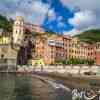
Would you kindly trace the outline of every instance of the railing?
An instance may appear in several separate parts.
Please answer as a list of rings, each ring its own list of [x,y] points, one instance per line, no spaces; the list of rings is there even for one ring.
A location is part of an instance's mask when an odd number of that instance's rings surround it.
[[[52,72],[60,73],[73,74],[84,74],[84,72],[91,72],[96,73],[100,73],[100,66],[29,66],[23,65],[25,66],[17,66],[18,70],[18,71],[23,72],[29,72],[33,71],[40,72],[49,72],[47,73]]]

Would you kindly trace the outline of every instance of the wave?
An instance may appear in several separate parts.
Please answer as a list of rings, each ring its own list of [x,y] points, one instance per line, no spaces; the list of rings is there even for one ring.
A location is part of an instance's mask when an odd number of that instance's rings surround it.
[[[44,78],[43,78],[40,76],[35,75],[33,76],[39,79],[45,83],[47,83],[53,87],[55,89],[63,89],[67,91],[67,92],[71,92],[71,89],[67,87],[60,83],[55,82],[55,81]]]
[[[57,89],[63,89],[69,92],[71,91],[71,89],[67,87],[60,83],[57,83],[53,81],[48,80],[47,82],[54,88]]]

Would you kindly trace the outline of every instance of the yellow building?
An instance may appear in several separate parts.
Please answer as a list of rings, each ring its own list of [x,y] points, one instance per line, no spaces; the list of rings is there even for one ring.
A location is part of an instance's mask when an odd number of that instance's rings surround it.
[[[2,36],[4,37],[0,37],[0,45],[6,44],[10,44],[11,39],[9,38],[11,37],[6,37]]]
[[[44,65],[44,63],[43,59],[33,59],[29,61],[29,64],[33,65],[31,66],[36,65]]]
[[[24,37],[24,21],[23,17],[19,16],[17,16],[13,26],[13,37],[12,35],[13,39],[13,44],[21,45]]]
[[[70,58],[77,59],[94,59],[94,46],[84,42],[82,42],[77,38],[72,38],[72,40],[70,42],[70,51],[69,55],[70,53]]]
[[[78,38],[73,38],[72,40],[71,38],[70,45],[70,54],[69,52],[70,58],[78,58],[79,55],[78,52],[80,48],[79,42],[80,42]]]

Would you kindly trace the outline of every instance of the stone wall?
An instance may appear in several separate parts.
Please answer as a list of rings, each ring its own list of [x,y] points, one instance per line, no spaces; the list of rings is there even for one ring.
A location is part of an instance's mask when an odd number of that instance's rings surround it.
[[[0,71],[8,71],[6,70],[13,71],[11,70],[15,69],[17,61],[17,51],[16,51],[13,49],[12,49],[10,45],[0,45]]]
[[[18,71],[20,71],[24,72],[25,70],[25,72],[30,71],[34,71],[45,72],[49,72],[47,73],[51,72],[54,72],[68,74],[84,74],[84,72],[90,72],[99,73],[100,71],[100,66],[16,66],[18,67]]]

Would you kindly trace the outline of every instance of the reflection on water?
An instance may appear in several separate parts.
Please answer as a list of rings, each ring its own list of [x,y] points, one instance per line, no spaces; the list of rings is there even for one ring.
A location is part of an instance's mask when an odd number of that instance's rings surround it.
[[[71,95],[69,95],[69,94],[66,90],[62,89],[54,89],[51,85],[46,83],[46,82],[31,76],[25,75],[18,75],[4,74],[0,74],[0,100],[71,100]]]

